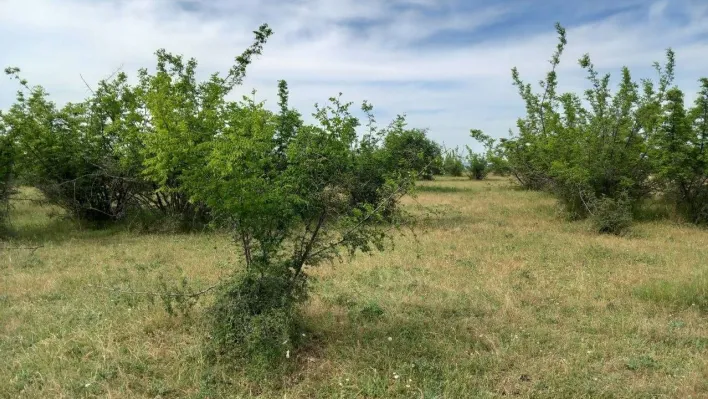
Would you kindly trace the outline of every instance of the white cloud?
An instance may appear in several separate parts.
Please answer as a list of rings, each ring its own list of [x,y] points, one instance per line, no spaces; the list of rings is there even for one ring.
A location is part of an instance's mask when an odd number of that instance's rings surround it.
[[[58,103],[79,99],[87,93],[79,75],[96,82],[122,64],[129,74],[154,64],[153,52],[159,48],[197,58],[204,73],[227,70],[233,60],[250,42],[253,30],[266,21],[275,31],[262,56],[252,66],[240,94],[255,89],[274,106],[277,79],[289,80],[293,105],[308,116],[315,102],[322,102],[341,91],[345,99],[357,102],[367,99],[382,111],[379,122],[407,111],[411,125],[430,128],[432,137],[451,146],[469,144],[468,129],[478,127],[497,137],[505,136],[524,109],[510,80],[510,69],[517,65],[526,81],[534,82],[542,77],[557,39],[551,22],[543,32],[522,35],[496,28],[493,35],[484,35],[484,29],[522,11],[512,6],[479,6],[472,10],[457,9],[453,0],[342,0],[254,1],[201,0],[177,2],[165,0],[0,0],[0,66],[19,66],[30,82],[45,85]],[[665,5],[658,2],[640,12],[632,11],[590,23],[568,26],[569,47],[560,68],[563,88],[580,89],[582,74],[575,60],[588,51],[599,69],[615,72],[624,64],[641,74],[649,74],[652,61],[662,60],[665,49],[671,45],[677,52],[679,84],[689,93],[697,88],[695,81],[708,66],[708,45],[693,39],[708,34],[708,6],[700,3],[684,3],[686,19],[679,27],[672,24]],[[478,32],[475,41],[416,46],[414,42],[450,31]],[[9,79],[0,79],[0,109],[10,105],[17,86]],[[358,23],[369,26],[365,33],[355,27]],[[597,12],[606,10],[607,5],[598,4]]]

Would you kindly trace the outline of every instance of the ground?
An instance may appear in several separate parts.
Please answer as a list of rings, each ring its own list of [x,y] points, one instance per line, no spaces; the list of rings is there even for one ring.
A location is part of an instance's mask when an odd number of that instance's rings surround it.
[[[199,315],[211,298],[205,298],[186,316],[169,316],[160,300],[145,294],[119,294],[106,288],[158,292],[160,277],[176,286],[184,276],[195,289],[203,288],[238,267],[237,249],[225,233],[139,234],[125,227],[99,230],[81,228],[53,210],[28,201],[15,201],[12,222],[17,235],[2,246],[40,247],[0,251],[0,398],[108,397],[115,398],[210,398],[231,397],[301,398],[319,397],[482,398],[505,397],[708,398],[708,231],[671,221],[644,221],[625,237],[597,235],[588,222],[567,222],[557,212],[554,200],[547,194],[518,190],[509,180],[495,177],[483,182],[444,178],[422,183],[417,198],[406,198],[406,205],[416,212],[426,209],[428,215],[414,235],[398,237],[392,250],[316,268],[312,299],[303,307],[305,346],[285,360],[294,366],[288,375],[267,380],[248,379],[242,371],[210,363],[204,352],[208,333]],[[29,190],[23,190],[25,196],[37,195]]]

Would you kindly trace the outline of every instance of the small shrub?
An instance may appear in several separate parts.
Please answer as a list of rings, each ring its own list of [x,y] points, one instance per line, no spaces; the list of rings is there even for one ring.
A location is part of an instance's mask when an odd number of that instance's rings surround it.
[[[468,159],[468,167],[467,165],[468,176],[470,179],[479,180],[483,180],[487,175],[489,171],[488,168],[488,164],[487,160],[483,155],[470,152]]]
[[[292,349],[297,338],[298,319],[295,305],[304,299],[304,290],[293,290],[289,279],[275,275],[258,275],[254,273],[245,273],[223,288],[209,312],[212,342],[216,351],[220,354],[248,361],[249,367],[262,370],[282,364]]]
[[[631,208],[628,201],[625,197],[618,199],[614,199],[607,197],[603,197],[595,202],[593,217],[593,222],[598,232],[619,235],[626,233],[632,225],[632,215]]]
[[[377,319],[384,315],[384,311],[377,302],[371,301],[364,306],[360,311],[360,314],[363,319],[368,321],[372,321]]]
[[[508,161],[505,157],[502,146],[495,145],[496,140],[485,134],[480,129],[470,129],[470,136],[484,146],[485,150],[484,154],[475,153],[469,146],[466,147],[468,152],[467,163],[468,174],[471,179],[482,180],[490,173],[494,173],[501,176],[505,176],[510,173]]]
[[[652,369],[657,367],[658,365],[657,361],[651,356],[644,355],[644,356],[635,357],[628,360],[626,364],[627,369],[634,371],[638,371],[642,369]]]

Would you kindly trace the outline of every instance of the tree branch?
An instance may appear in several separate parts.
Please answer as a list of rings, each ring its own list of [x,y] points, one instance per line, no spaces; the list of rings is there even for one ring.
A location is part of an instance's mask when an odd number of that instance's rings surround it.
[[[96,288],[120,294],[143,295],[151,296],[172,297],[178,297],[195,298],[203,295],[219,287],[222,283],[221,281],[218,283],[207,287],[197,292],[192,293],[188,294],[172,293],[163,293],[147,291],[120,290],[121,289],[104,286],[88,284],[89,287]]]
[[[27,247],[11,247],[3,246],[5,247],[0,247],[0,250],[30,250],[33,254],[37,249],[42,248],[45,246]]]

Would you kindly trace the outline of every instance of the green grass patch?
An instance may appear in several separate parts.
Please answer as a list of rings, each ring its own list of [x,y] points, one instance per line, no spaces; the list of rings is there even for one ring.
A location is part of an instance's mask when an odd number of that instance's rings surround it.
[[[707,270],[685,281],[680,281],[662,280],[649,283],[635,289],[635,293],[638,297],[658,303],[683,310],[694,307],[704,312],[708,312],[708,270]]]
[[[217,232],[147,233],[121,227],[109,230],[89,229],[51,214],[52,210],[27,201],[14,203],[13,224],[16,235],[5,244],[41,248],[0,252],[0,398],[106,397],[127,398],[331,398],[483,398],[708,397],[708,319],[706,313],[708,231],[670,222],[638,222],[639,237],[618,237],[591,233],[584,223],[568,223],[553,213],[555,199],[542,193],[511,189],[507,180],[473,181],[465,179],[442,178],[420,184],[456,188],[424,191],[404,206],[435,209],[416,236],[397,237],[393,250],[372,256],[361,256],[312,269],[312,297],[302,308],[301,344],[290,351],[285,372],[259,373],[234,360],[214,361],[209,350],[210,328],[204,318],[215,297],[205,297],[186,315],[169,316],[159,298],[118,293],[100,287],[149,292],[159,291],[161,280],[178,287],[183,277],[197,290],[240,268],[238,251],[227,234]]]

